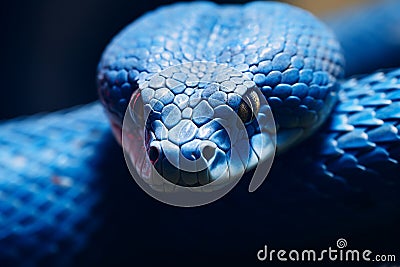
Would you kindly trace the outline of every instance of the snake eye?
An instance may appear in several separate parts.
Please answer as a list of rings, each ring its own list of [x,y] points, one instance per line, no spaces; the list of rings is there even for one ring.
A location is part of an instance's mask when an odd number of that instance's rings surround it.
[[[248,93],[247,93],[243,96],[239,106],[238,109],[238,115],[242,122],[246,124],[252,122],[255,118],[259,111],[260,107],[260,100],[258,94],[254,91],[253,90]]]

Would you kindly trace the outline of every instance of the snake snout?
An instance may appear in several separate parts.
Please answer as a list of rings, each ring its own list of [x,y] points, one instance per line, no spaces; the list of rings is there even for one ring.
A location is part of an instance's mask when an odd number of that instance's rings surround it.
[[[129,131],[131,136],[139,136],[143,137],[142,141],[137,141],[134,149],[130,150],[139,172],[146,180],[150,173],[158,179],[156,184],[161,184],[167,181],[175,185],[187,187],[197,187],[209,185],[213,187],[231,183],[240,179],[244,172],[262,163],[272,154],[272,149],[263,149],[269,145],[274,149],[275,127],[271,111],[257,85],[241,72],[225,65],[209,62],[194,62],[171,67],[148,77],[140,83],[140,90],[132,96],[127,114],[130,119],[130,124],[135,131]],[[149,163],[139,165],[144,155]]]
[[[200,140],[196,139],[179,146],[167,139],[159,140],[151,138],[152,134],[150,133],[150,137],[145,144],[148,158],[160,176],[173,184],[188,187],[200,186],[208,184],[218,179],[224,178],[229,172],[226,163],[230,153],[229,150],[224,151],[219,148],[216,143],[209,140]]]

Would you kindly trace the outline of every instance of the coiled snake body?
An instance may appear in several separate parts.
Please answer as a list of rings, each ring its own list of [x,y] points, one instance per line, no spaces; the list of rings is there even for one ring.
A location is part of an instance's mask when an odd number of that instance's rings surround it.
[[[271,107],[277,128],[277,152],[288,150],[277,161],[272,170],[270,182],[246,205],[246,196],[235,195],[230,201],[255,212],[250,217],[258,221],[275,213],[281,207],[292,207],[292,218],[300,216],[293,211],[311,203],[317,206],[324,204],[338,215],[345,217],[364,202],[374,204],[362,216],[384,213],[399,204],[395,197],[399,188],[400,128],[400,73],[398,69],[384,71],[342,82],[344,62],[339,43],[329,29],[308,13],[285,4],[256,2],[240,6],[221,6],[203,2],[168,6],[147,14],[123,30],[108,46],[98,67],[98,84],[101,101],[105,107],[115,135],[119,141],[124,114],[132,95],[139,92],[143,102],[152,107],[143,135],[147,135],[145,146],[149,155],[159,171],[167,176],[178,184],[192,186],[210,182],[216,177],[215,172],[229,156],[229,147],[226,143],[226,134],[218,124],[200,116],[214,111],[223,106],[230,106],[245,124],[250,140],[249,162],[261,160],[258,152],[262,133],[255,119],[261,107],[259,97],[264,96]],[[115,149],[108,146],[110,135],[108,124],[98,103],[76,109],[3,123],[0,127],[2,135],[10,138],[1,138],[1,224],[9,226],[0,231],[1,257],[7,263],[58,263],[67,262],[80,251],[86,251],[85,260],[92,259],[85,248],[93,235],[99,238],[100,229],[108,228],[101,222],[115,215],[112,193],[107,190],[113,182],[103,178],[121,172],[106,159],[107,151]],[[188,158],[204,156],[200,148],[203,141],[215,143],[213,162],[207,174],[191,176],[178,172],[166,163],[164,157],[168,150],[181,150]],[[234,68],[240,75],[227,75],[228,69],[209,71],[209,62],[214,62]],[[195,80],[204,78],[220,83],[223,87],[201,86]],[[152,79],[156,73],[177,65],[175,70],[157,80]],[[269,201],[274,203],[275,207],[266,212],[262,206]],[[258,88],[263,95],[253,94],[253,87]],[[30,256],[21,258],[26,252]]]

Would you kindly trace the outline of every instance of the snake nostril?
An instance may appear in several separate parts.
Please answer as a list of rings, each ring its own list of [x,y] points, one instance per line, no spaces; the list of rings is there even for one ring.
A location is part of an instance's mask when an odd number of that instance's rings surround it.
[[[215,147],[213,147],[208,145],[204,147],[202,151],[203,158],[207,161],[208,161],[214,156],[215,152]]]
[[[157,147],[153,146],[152,145],[149,149],[148,153],[150,161],[153,163],[157,161],[159,157],[159,149]]]

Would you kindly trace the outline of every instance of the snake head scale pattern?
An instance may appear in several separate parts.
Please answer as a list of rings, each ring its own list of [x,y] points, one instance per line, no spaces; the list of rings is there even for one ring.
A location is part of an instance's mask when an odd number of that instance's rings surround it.
[[[226,176],[236,176],[253,168],[274,152],[261,152],[267,143],[275,145],[274,135],[276,131],[276,147],[279,154],[309,136],[321,125],[331,110],[337,98],[338,79],[342,77],[344,64],[340,46],[329,29],[308,12],[285,4],[272,2],[255,2],[242,5],[219,5],[207,2],[197,2],[190,5],[176,4],[160,8],[147,14],[126,27],[112,41],[106,49],[98,66],[98,90],[113,126],[114,132],[120,142],[124,116],[132,98],[146,118],[140,131],[136,133],[143,141],[147,156],[160,174],[176,184],[187,186],[200,186]],[[239,142],[235,133],[231,136],[221,122],[221,117],[228,108],[243,124],[248,140],[241,153],[241,164],[228,164],[232,158],[232,144]],[[206,162],[207,167],[192,171],[199,159]],[[185,172],[183,161],[192,166],[190,173]],[[272,110],[273,120],[267,116]]]

